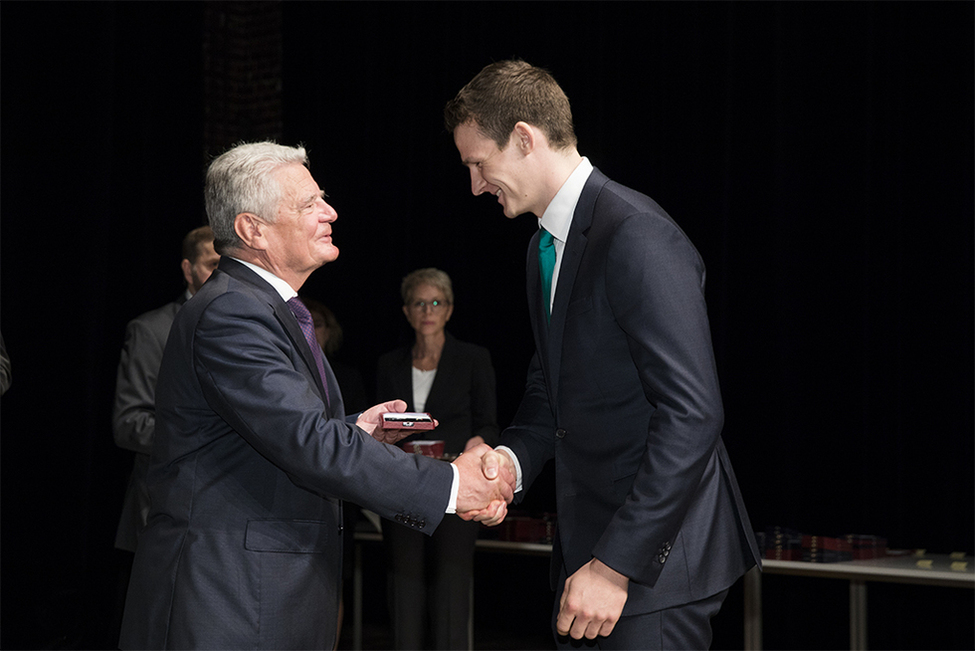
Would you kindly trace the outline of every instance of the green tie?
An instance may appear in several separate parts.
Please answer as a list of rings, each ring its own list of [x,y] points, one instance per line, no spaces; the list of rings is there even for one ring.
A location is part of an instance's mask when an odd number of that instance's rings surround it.
[[[544,305],[546,317],[550,322],[550,308],[551,300],[552,280],[556,259],[556,254],[553,235],[542,228],[539,244],[539,249],[538,254]]]

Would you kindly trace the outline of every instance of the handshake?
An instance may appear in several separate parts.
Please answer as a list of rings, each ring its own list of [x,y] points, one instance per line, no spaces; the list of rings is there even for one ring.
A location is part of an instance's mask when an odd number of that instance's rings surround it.
[[[484,443],[474,445],[476,438],[468,442],[468,449],[452,463],[459,469],[460,480],[456,504],[456,512],[463,520],[480,522],[488,526],[494,526],[502,522],[507,512],[507,505],[512,501],[516,482],[514,463],[508,454],[493,449]],[[395,429],[384,429],[382,414],[388,412],[403,413],[407,405],[403,400],[393,400],[375,406],[363,412],[355,423],[378,441],[392,445],[410,434],[411,430]]]
[[[466,521],[474,520],[488,526],[494,526],[502,522],[507,512],[507,505],[512,501],[516,484],[514,464],[507,452],[495,450],[483,443],[467,450],[451,463],[459,470],[460,480],[456,504],[456,514]]]

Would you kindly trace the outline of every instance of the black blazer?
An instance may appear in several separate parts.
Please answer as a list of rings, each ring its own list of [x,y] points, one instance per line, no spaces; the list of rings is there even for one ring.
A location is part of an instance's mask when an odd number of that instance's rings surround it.
[[[344,418],[341,395],[328,366],[329,405],[311,352],[290,309],[275,290],[251,270],[224,255],[209,281],[177,314],[163,358],[156,390],[157,423],[148,479],[152,508],[136,553],[120,641],[121,649],[205,648],[210,649],[331,649],[334,645],[342,569],[341,498],[349,499],[387,518],[406,521],[425,533],[432,533],[446,511],[453,475],[449,466],[378,442]]]
[[[623,615],[646,613],[718,594],[759,561],[758,548],[721,435],[723,412],[704,298],[705,266],[692,244],[670,217],[651,198],[614,183],[594,169],[577,204],[563,255],[550,325],[545,324],[537,258],[538,233],[532,238],[527,257],[528,299],[537,350],[530,367],[527,390],[513,424],[502,433],[501,443],[510,446],[519,458],[526,488],[548,460],[555,458],[558,534],[553,555],[553,582],[561,568],[570,576],[594,556],[631,579]]]
[[[496,381],[489,351],[481,346],[460,341],[446,332],[446,339],[435,377],[424,411],[432,414],[440,423],[433,433],[419,433],[406,439],[433,439],[445,441],[445,452],[456,454],[462,452],[467,441],[474,436],[481,436],[492,447],[497,440],[499,430],[496,413]],[[387,353],[380,357],[377,366],[377,396],[386,396],[380,400],[402,399],[408,403],[408,411],[414,411],[412,377],[412,346],[406,346]]]

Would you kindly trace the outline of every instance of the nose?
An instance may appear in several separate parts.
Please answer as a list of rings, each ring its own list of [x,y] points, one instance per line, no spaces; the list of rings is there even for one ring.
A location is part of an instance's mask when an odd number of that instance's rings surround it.
[[[329,222],[337,220],[337,212],[331,205],[324,201],[324,199],[320,199],[323,209],[321,214],[322,216],[320,221]]]
[[[477,196],[485,191],[487,184],[476,167],[471,167],[470,171],[471,175],[471,189],[474,196]]]

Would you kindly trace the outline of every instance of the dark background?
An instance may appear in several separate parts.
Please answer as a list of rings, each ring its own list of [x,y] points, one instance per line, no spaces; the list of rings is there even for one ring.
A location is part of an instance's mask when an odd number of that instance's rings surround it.
[[[973,3],[195,3],[2,3],[1,11],[2,331],[13,365],[13,386],[2,398],[2,601],[0,643],[5,648],[103,648],[109,646],[114,577],[112,545],[130,460],[112,441],[110,418],[118,357],[127,320],[173,299],[181,290],[179,244],[184,233],[203,222],[202,177],[208,160],[236,140],[270,137],[309,148],[313,173],[339,214],[334,236],[342,257],[311,277],[303,290],[332,307],[347,333],[342,355],[370,378],[377,356],[412,336],[400,310],[398,281],[413,268],[436,265],[452,275],[457,297],[451,332],[491,349],[498,376],[501,423],[516,409],[532,344],[523,290],[525,250],[535,219],[506,220],[492,198],[475,199],[441,116],[443,104],[487,62],[518,56],[552,71],[572,102],[581,152],[613,179],[651,195],[683,226],[708,264],[707,297],[726,410],[725,438],[756,530],[778,524],[821,535],[864,533],[885,536],[892,547],[973,553]],[[973,591],[871,584],[870,643],[873,648],[973,648]],[[844,648],[848,643],[844,583],[765,577],[767,648]],[[741,646],[740,591],[734,591],[716,629],[717,648]],[[230,29],[248,16],[261,38]],[[532,507],[547,508],[548,493],[539,486]],[[531,599],[549,600],[543,587]]]

